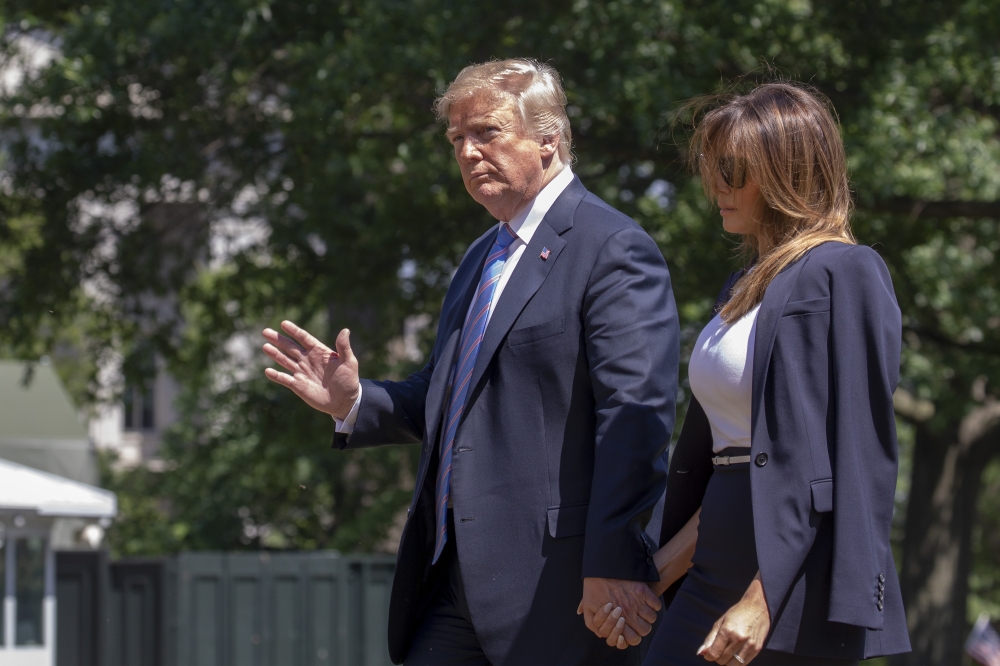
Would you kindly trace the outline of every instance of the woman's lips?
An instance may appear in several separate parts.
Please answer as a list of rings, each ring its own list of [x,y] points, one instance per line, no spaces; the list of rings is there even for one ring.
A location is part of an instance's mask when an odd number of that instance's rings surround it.
[[[720,214],[722,215],[726,215],[735,212],[736,209],[732,208],[724,208],[720,207]]]

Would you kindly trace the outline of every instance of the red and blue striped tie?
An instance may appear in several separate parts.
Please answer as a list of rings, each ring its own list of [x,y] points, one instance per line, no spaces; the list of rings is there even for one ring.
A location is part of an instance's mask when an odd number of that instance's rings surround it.
[[[437,562],[447,541],[447,512],[450,493],[450,480],[452,468],[452,451],[459,423],[464,409],[470,382],[486,327],[490,307],[505,264],[508,247],[517,237],[508,225],[504,224],[499,228],[496,240],[486,261],[471,311],[462,332],[460,349],[452,382],[452,387],[436,482],[436,528],[435,549],[432,562]]]

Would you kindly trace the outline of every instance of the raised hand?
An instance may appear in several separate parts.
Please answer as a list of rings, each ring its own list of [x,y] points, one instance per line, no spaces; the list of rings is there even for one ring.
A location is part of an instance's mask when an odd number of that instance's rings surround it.
[[[614,579],[596,578],[584,578],[584,587],[583,598],[578,608],[578,613],[582,613],[587,627],[601,638],[608,639],[615,633],[613,644],[621,648],[639,644],[641,637],[649,634],[656,619],[656,613],[661,607],[661,602],[646,583]],[[617,627],[617,622],[610,623],[608,613],[614,613],[613,609],[620,608],[625,621],[624,627]],[[616,627],[624,641],[625,645],[617,639]],[[607,607],[610,600],[611,608]]]
[[[290,389],[313,408],[341,419],[346,418],[360,394],[360,384],[357,359],[351,350],[348,329],[341,330],[336,339],[336,351],[332,350],[306,331],[290,321],[282,321],[281,327],[287,336],[268,328],[262,332],[267,343],[262,347],[265,353],[290,373],[285,373],[272,368],[265,369],[265,377]]]

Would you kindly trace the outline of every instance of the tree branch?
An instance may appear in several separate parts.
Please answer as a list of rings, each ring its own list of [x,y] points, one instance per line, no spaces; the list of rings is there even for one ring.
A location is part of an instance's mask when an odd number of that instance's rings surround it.
[[[975,447],[993,447],[992,455],[1000,454],[1000,401],[989,396],[981,405],[975,408],[964,417],[959,428],[959,442],[962,447],[968,449]]]
[[[875,201],[868,205],[859,204],[859,209],[871,211],[911,216],[915,219],[919,217],[928,218],[950,218],[955,217],[988,218],[1000,219],[1000,201],[963,201],[959,200],[927,201],[906,197],[896,197],[890,199]]]
[[[920,326],[910,326],[904,325],[902,330],[911,332],[922,338],[936,343],[943,346],[969,352],[992,355],[1000,355],[1000,346],[991,344],[987,344],[976,342],[961,342],[937,330]]]
[[[920,423],[929,420],[935,414],[935,406],[933,402],[918,397],[898,386],[893,395],[893,401],[894,411],[900,416],[913,423]]]

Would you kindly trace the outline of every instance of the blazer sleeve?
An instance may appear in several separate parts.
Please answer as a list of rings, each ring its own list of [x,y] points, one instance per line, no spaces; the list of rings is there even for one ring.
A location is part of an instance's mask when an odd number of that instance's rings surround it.
[[[887,268],[878,254],[866,246],[853,246],[831,272],[831,362],[835,437],[831,451],[834,478],[833,507],[834,533],[829,621],[879,629],[883,624],[879,583],[896,573],[885,568],[892,559],[889,553],[890,533],[898,466],[896,431],[892,397],[898,381],[901,345],[901,317]]]
[[[663,454],[668,446],[674,422],[679,355],[679,325],[668,269],[656,244],[640,227],[630,227],[614,233],[603,245],[588,282],[582,310],[586,351],[595,402],[596,427],[594,471],[584,544],[583,576],[655,582],[659,577],[652,559],[654,547],[642,530],[664,488],[665,466]]]

